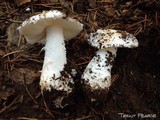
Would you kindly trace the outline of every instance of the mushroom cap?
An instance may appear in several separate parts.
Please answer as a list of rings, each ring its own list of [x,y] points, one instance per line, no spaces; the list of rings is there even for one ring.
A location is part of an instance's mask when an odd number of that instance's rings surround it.
[[[126,31],[117,30],[109,29],[103,30],[105,29],[98,29],[95,33],[91,33],[89,36],[88,41],[91,46],[96,47],[99,49],[103,49],[111,47],[122,47],[133,48],[138,46],[138,42],[136,38],[131,34],[126,32]]]
[[[58,25],[63,28],[64,39],[67,40],[71,39],[79,34],[79,33],[83,28],[83,24],[82,24],[76,20],[68,17],[66,19],[66,15],[63,13],[57,10],[52,10],[48,11],[44,11],[40,14],[33,16],[23,22],[18,28],[20,33],[25,36],[26,39],[28,43],[33,44],[37,42],[43,42],[45,41],[46,33],[45,31],[48,26],[53,25]]]

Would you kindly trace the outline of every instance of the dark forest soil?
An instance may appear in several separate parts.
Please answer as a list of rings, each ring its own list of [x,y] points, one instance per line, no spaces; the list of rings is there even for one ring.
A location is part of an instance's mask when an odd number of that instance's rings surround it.
[[[9,119],[30,120],[45,119],[68,120],[74,119],[79,120],[127,120],[129,119],[136,120],[144,118],[146,120],[160,120],[160,12],[160,0],[140,0],[136,1],[122,0],[107,0],[104,2],[97,2],[89,0],[75,1],[70,0],[66,1],[62,1],[57,3],[47,1],[36,1],[20,5],[18,1],[4,0],[0,4],[0,119]],[[72,104],[62,109],[58,109],[52,106],[52,99],[53,93],[48,96],[42,96],[39,84],[40,71],[43,63],[44,52],[40,52],[43,46],[38,44],[32,45],[28,45],[23,37],[19,40],[19,35],[16,30],[17,26],[19,26],[21,22],[27,18],[44,10],[49,10],[51,9],[56,9],[61,10],[84,24],[84,30],[77,37],[66,44],[68,62],[66,66],[69,70],[73,68],[77,70],[78,74],[74,77],[75,83],[75,92],[72,96]],[[87,44],[86,40],[89,33],[95,31],[99,28],[108,28],[124,30],[135,35],[139,42],[139,47],[134,49],[125,49],[119,48],[112,70],[112,78],[114,82],[105,97],[108,98],[102,102],[89,102],[86,95],[80,84],[82,72],[94,55],[96,49]],[[30,11],[26,11],[27,7],[31,9]],[[129,116],[121,116],[125,114]]]

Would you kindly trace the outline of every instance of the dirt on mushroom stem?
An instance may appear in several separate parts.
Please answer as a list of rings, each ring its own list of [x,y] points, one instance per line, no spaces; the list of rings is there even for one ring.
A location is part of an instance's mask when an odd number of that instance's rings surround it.
[[[8,119],[12,118],[23,119],[28,119],[32,118],[39,119],[105,119],[116,120],[120,119],[119,113],[123,112],[132,113],[139,113],[137,112],[156,114],[157,116],[154,120],[159,120],[160,106],[159,96],[160,92],[160,84],[159,80],[160,76],[160,65],[159,58],[160,60],[159,27],[159,23],[158,18],[159,14],[159,4],[154,0],[148,0],[130,1],[122,0],[114,1],[110,0],[110,2],[105,4],[100,3],[96,5],[86,4],[90,1],[79,1],[77,4],[69,0],[64,2],[65,8],[59,1],[58,4],[48,2],[50,0],[28,3],[18,7],[13,1],[7,0],[3,0],[0,4],[0,72],[0,118]],[[15,45],[7,46],[6,40],[7,36],[5,31],[9,24],[16,21],[16,16],[22,15],[28,17],[43,10],[48,10],[51,9],[60,9],[63,11],[68,13],[68,15],[73,16],[81,21],[85,24],[84,31],[74,41],[70,41],[66,46],[68,53],[67,59],[69,64],[67,64],[68,70],[74,68],[78,71],[75,77],[76,85],[76,93],[74,99],[74,105],[59,111],[53,107],[46,108],[39,87],[39,79],[36,78],[32,83],[27,85],[15,83],[9,76],[12,70],[20,68],[26,68],[35,71],[40,71],[43,62],[44,52],[39,52],[43,46],[37,44],[26,48],[26,44],[23,36],[20,42],[20,48]],[[124,30],[135,35],[140,42],[140,46],[136,49],[133,50],[119,49],[117,56],[113,65],[112,76],[117,76],[113,85],[107,95],[107,102],[98,104],[97,103],[90,105],[85,101],[84,92],[81,88],[80,82],[81,74],[97,50],[87,44],[85,40],[88,34],[97,30],[99,28],[110,28]],[[107,8],[113,8],[113,14],[108,15]],[[31,10],[30,12],[24,10],[29,7]],[[21,49],[25,50],[22,52],[15,52]],[[25,78],[20,72],[21,77]],[[2,57],[7,54],[9,56]]]

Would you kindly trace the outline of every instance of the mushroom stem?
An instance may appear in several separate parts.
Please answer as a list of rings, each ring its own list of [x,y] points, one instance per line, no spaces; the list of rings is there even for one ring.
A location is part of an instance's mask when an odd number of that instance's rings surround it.
[[[90,86],[92,90],[101,90],[108,89],[110,87],[111,83],[111,70],[113,63],[114,59],[116,56],[116,54],[117,48],[113,47],[110,48],[97,50],[96,54],[90,62],[86,68],[82,76],[82,79],[84,79],[84,83],[89,86]]]
[[[63,28],[59,27],[61,26],[51,25],[53,26],[48,27],[46,31],[46,43],[44,48],[45,52],[44,63],[43,62],[42,72],[41,76],[40,81],[41,90],[45,89],[47,90],[51,90],[51,87],[55,88],[56,86],[56,84],[54,84],[54,80],[59,79],[61,77],[61,73],[59,72],[63,71],[64,67],[64,66],[67,62],[66,57],[66,51],[64,39],[63,34]]]

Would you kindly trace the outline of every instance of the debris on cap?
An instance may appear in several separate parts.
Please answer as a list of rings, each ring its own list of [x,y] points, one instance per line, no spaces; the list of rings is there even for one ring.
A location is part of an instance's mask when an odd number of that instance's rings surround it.
[[[97,32],[93,33],[90,34],[88,41],[90,45],[99,49],[103,49],[111,47],[122,47],[131,48],[138,47],[138,42],[136,38],[132,34],[128,33],[125,31],[110,29],[98,29]]]

